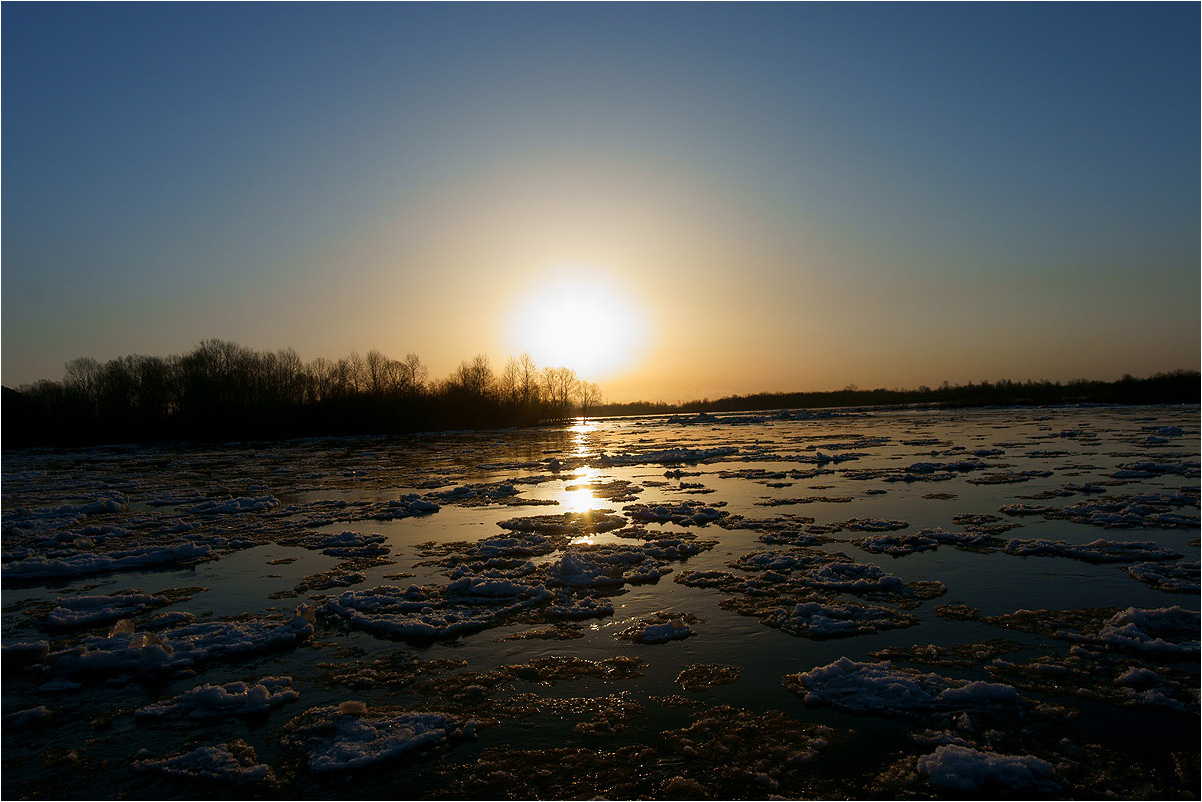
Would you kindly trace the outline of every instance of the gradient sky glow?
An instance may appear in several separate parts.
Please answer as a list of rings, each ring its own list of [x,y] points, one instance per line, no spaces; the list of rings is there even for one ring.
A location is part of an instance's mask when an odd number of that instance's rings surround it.
[[[1199,4],[946,4],[90,4],[5,2],[2,14],[2,382],[8,387],[61,375],[73,357],[185,353],[206,337],[233,340],[260,351],[293,346],[305,361],[376,349],[397,358],[416,351],[439,379],[480,351],[498,367],[525,347],[512,332],[524,294],[576,269],[621,295],[586,307],[582,326],[620,325],[640,331],[625,367],[596,376],[607,400],[675,400],[758,391],[917,386],[994,379],[1106,379],[1200,366]]]

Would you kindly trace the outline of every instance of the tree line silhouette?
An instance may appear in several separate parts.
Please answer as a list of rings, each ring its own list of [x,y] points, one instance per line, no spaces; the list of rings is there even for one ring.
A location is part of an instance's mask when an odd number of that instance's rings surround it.
[[[565,367],[540,367],[526,354],[509,358],[498,374],[484,354],[462,361],[446,380],[434,380],[416,353],[396,361],[375,350],[334,360],[317,358],[305,364],[293,349],[262,353],[228,341],[211,339],[182,356],[125,356],[102,363],[88,357],[69,361],[62,381],[45,380],[15,389],[3,388],[3,443],[6,448],[136,442],[264,440],[314,436],[409,433],[422,431],[527,426],[564,421],[572,417],[841,407],[926,405],[950,407],[1116,403],[1121,404],[1200,403],[1200,372],[1179,370],[1140,380],[1128,375],[1117,381],[1017,382],[1009,380],[933,388],[861,390],[851,385],[839,391],[751,394],[670,404],[661,402],[602,403],[600,387]]]
[[[1202,392],[1202,375],[1197,371],[1176,370],[1140,380],[1128,374],[1113,382],[1079,379],[1067,382],[1002,380],[952,385],[945,381],[937,388],[922,386],[916,389],[884,389],[860,390],[852,384],[839,391],[762,393],[691,401],[674,404],[644,401],[602,404],[594,408],[594,415],[601,416],[706,412],[756,411],[783,409],[883,406],[936,406],[941,407],[1036,406],[1096,403],[1121,404],[1199,403]]]
[[[305,364],[293,349],[262,353],[228,341],[211,339],[182,356],[125,356],[102,363],[87,357],[69,361],[62,381],[44,380],[15,390],[3,388],[4,447],[140,442],[256,440],[329,435],[405,433],[432,430],[526,426],[566,419],[578,413],[587,415],[600,400],[600,388],[565,367],[540,367],[526,354],[509,359],[498,374],[484,354],[465,360],[444,381],[431,380],[426,366],[415,353],[396,361],[375,350],[334,360],[319,357]]]

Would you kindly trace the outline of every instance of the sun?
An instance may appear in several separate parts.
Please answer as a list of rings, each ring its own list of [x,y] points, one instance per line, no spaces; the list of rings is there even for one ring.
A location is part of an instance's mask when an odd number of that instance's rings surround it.
[[[560,267],[535,279],[519,297],[511,312],[509,339],[516,351],[529,353],[532,359],[542,367],[570,367],[583,379],[598,381],[622,372],[632,367],[644,343],[646,332],[645,317],[632,293],[620,285],[616,279],[596,267],[580,265]]]

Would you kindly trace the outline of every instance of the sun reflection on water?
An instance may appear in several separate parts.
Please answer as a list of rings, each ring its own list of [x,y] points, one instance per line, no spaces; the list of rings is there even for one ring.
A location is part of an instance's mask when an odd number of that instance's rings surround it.
[[[572,436],[572,451],[570,457],[583,459],[589,456],[590,452],[589,443],[589,435],[597,426],[597,424],[584,419],[578,419],[576,423],[568,429]]]
[[[567,512],[578,513],[593,509],[595,502],[590,486],[574,486],[573,490],[565,490],[558,498],[561,509]]]

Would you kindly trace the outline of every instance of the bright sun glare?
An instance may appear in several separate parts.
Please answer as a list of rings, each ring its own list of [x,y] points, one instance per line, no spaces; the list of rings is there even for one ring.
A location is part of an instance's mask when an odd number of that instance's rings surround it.
[[[561,269],[537,280],[517,302],[511,324],[511,340],[519,352],[528,352],[535,362],[546,367],[564,366],[574,369],[582,379],[598,381],[629,368],[644,345],[645,329],[644,319],[629,295],[596,268],[588,266]]]

